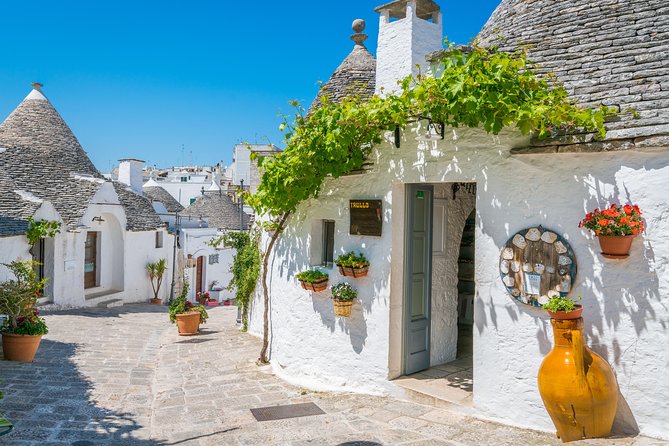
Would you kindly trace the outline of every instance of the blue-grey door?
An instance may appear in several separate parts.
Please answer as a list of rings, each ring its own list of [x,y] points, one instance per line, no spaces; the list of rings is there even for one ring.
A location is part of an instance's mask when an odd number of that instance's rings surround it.
[[[430,367],[430,326],[432,251],[432,211],[433,187],[422,185],[407,185],[407,194],[405,224],[405,237],[404,308],[404,374],[412,374]]]

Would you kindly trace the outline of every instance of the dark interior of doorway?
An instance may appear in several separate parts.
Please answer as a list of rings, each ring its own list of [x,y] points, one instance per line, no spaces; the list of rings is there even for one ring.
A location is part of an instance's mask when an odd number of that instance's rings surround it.
[[[458,332],[457,355],[458,360],[472,359],[473,349],[472,334],[474,311],[475,281],[474,275],[475,273],[475,219],[476,211],[472,210],[465,223],[461,240],[458,261]]]

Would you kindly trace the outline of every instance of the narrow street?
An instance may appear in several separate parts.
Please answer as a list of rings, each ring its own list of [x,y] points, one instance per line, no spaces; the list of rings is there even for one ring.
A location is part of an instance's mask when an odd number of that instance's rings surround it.
[[[0,440],[0,444],[45,446],[66,445],[308,445],[553,445],[562,444],[551,434],[518,429],[463,416],[449,411],[388,398],[349,394],[316,393],[289,385],[272,374],[270,367],[258,367],[255,363],[260,343],[255,337],[239,332],[235,325],[236,307],[211,308],[209,322],[198,337],[178,337],[176,328],[169,323],[165,306],[127,305],[111,309],[83,309],[45,315],[51,333],[44,338],[34,363],[28,364],[0,361],[0,386],[6,395],[0,403],[0,412],[15,423],[15,431]],[[268,406],[314,402],[326,414],[258,423],[249,409]],[[605,439],[576,444],[660,444],[644,439]]]

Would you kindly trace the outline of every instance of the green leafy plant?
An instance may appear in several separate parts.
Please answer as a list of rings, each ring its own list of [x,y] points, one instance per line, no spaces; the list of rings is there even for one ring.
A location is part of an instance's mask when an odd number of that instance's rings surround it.
[[[56,221],[50,221],[46,220],[40,221],[35,221],[31,216],[28,220],[28,227],[26,235],[30,244],[35,245],[41,238],[53,237],[60,232],[61,223]]]
[[[164,275],[166,271],[166,259],[161,259],[155,262],[151,262],[147,263],[146,268],[147,272],[149,276],[152,288],[154,295],[154,299],[158,299],[158,295],[161,287]]]
[[[353,268],[363,268],[369,266],[369,262],[366,258],[363,253],[356,254],[352,251],[345,254],[338,256],[335,260],[335,264],[338,266]]]
[[[46,334],[48,330],[45,322],[32,307],[36,300],[40,295],[46,283],[46,279],[38,280],[35,268],[40,263],[33,261],[21,261],[17,260],[4,265],[11,271],[15,278],[4,282],[0,284],[0,314],[4,314],[8,317],[0,328],[2,332],[18,334]]]
[[[350,284],[346,283],[338,283],[331,287],[332,299],[336,300],[345,301],[349,301],[357,298],[357,292]]]
[[[263,313],[263,341],[259,362],[266,363],[269,343],[269,290],[267,280],[267,267],[271,253],[291,214],[307,199],[317,197],[326,178],[336,178],[361,168],[371,148],[382,141],[383,132],[405,127],[419,119],[440,122],[447,126],[480,128],[497,135],[504,127],[515,127],[523,134],[532,133],[542,138],[578,131],[595,131],[600,138],[605,136],[604,120],[617,112],[609,107],[589,108],[578,107],[551,73],[540,76],[524,50],[511,53],[498,52],[493,48],[483,48],[474,43],[468,53],[451,47],[436,64],[440,66],[435,75],[420,74],[407,77],[399,83],[398,93],[364,99],[356,94],[335,103],[324,94],[320,103],[307,117],[297,101],[290,103],[297,109],[294,118],[285,117],[280,129],[284,134],[285,150],[275,157],[254,157],[263,173],[257,192],[247,199],[259,215],[267,216],[263,226],[274,230],[262,259]]]
[[[203,305],[190,303],[187,298],[189,290],[189,282],[184,279],[181,291],[179,295],[169,302],[169,317],[171,322],[175,324],[177,314],[181,314],[195,312],[200,312],[200,323],[206,323],[208,317],[208,313]]]
[[[248,309],[251,297],[256,287],[260,273],[260,269],[261,255],[259,247],[259,234],[242,231],[234,231],[215,238],[210,241],[210,246],[218,246],[222,245],[236,250],[231,267],[232,278],[227,288],[229,290],[235,290],[235,302],[241,308],[242,316],[242,331],[247,331],[248,327]]]
[[[308,270],[299,273],[295,276],[299,280],[308,283],[312,283],[321,281],[325,279],[326,280],[330,277],[327,273],[317,270]]]
[[[543,305],[543,309],[552,312],[569,312],[574,310],[576,305],[569,297],[565,296],[557,296],[549,299],[547,303]],[[576,300],[579,301],[582,299],[581,295],[579,294]]]

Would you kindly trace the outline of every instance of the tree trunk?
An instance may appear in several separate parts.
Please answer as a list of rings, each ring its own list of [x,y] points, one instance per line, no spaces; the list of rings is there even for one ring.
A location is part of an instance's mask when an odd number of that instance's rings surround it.
[[[267,354],[269,343],[269,292],[267,283],[268,261],[276,241],[283,230],[290,213],[288,211],[282,215],[278,225],[271,239],[263,258],[263,272],[262,276],[263,296],[264,309],[263,310],[263,343],[258,362],[260,364],[265,364],[269,363]]]

